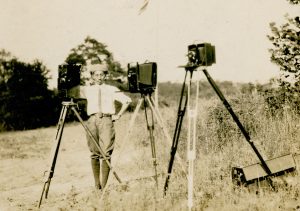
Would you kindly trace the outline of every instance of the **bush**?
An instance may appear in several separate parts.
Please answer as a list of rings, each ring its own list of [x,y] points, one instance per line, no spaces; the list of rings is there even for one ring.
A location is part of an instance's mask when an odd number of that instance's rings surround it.
[[[0,68],[2,72],[7,74],[1,75],[0,86],[0,101],[1,99],[0,108],[0,117],[1,121],[0,126],[0,130],[20,130],[48,126],[53,124],[57,121],[58,115],[58,98],[55,92],[48,90],[47,85],[48,80],[47,75],[48,71],[44,65],[40,61],[35,61],[31,64],[24,63],[19,61],[15,58],[11,59],[2,59]]]
[[[280,87],[278,88],[268,89],[264,90],[263,95],[269,110],[269,114],[273,116],[282,116],[283,112],[286,107],[289,107],[290,109],[295,111],[295,114],[300,115],[300,95],[298,91],[286,91],[285,87]]]
[[[255,135],[259,129],[260,123],[258,117],[265,114],[264,102],[262,98],[255,94],[249,95],[242,94],[233,98],[227,99],[231,107],[250,136]],[[224,106],[222,102],[220,101],[214,104],[208,108],[208,115],[207,126],[209,133],[213,136],[218,138],[218,142],[219,147],[221,147],[234,137],[239,136],[243,136],[240,130],[230,114]]]
[[[58,116],[58,107],[59,103],[58,98],[53,95],[51,96],[40,96],[32,97],[28,99],[21,99],[17,100],[12,97],[6,99],[5,104],[1,105],[1,110],[6,112],[1,114],[3,119],[1,125],[0,130],[4,131],[5,130],[18,130],[31,129],[41,127],[45,127],[53,125],[57,122]]]

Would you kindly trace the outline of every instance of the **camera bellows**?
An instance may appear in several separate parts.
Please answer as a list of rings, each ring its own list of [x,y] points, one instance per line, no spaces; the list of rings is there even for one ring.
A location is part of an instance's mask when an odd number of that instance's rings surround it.
[[[127,74],[128,78],[128,87],[130,92],[135,93],[139,93],[137,92],[144,93],[150,93],[154,91],[156,87],[157,83],[157,64],[154,62],[150,62],[141,64],[136,63],[132,64],[128,64],[128,70]]]

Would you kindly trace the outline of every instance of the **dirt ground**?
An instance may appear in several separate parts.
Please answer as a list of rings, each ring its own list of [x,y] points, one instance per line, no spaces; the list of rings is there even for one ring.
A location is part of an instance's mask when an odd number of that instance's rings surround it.
[[[122,198],[119,198],[119,193],[128,194],[133,194],[141,192],[141,185],[144,191],[151,189],[156,185],[153,178],[154,172],[151,157],[151,149],[148,140],[133,144],[134,140],[143,139],[135,135],[136,131],[131,132],[126,143],[119,143],[123,140],[126,133],[130,115],[126,115],[115,125],[117,133],[116,138],[116,145],[112,160],[115,171],[122,181],[122,185],[120,185],[114,176],[110,174],[108,187],[103,195],[103,200],[99,200],[99,193],[95,193],[94,184],[90,162],[90,153],[87,147],[84,128],[78,123],[65,124],[64,130],[54,174],[51,183],[47,200],[43,197],[42,205],[40,209],[38,207],[44,183],[50,174],[44,171],[49,171],[53,158],[51,152],[51,148],[56,147],[55,138],[57,127],[15,132],[6,132],[0,134],[0,158],[1,162],[0,175],[0,211],[20,210],[103,210],[101,207],[106,207],[105,210],[127,210],[128,206],[128,202],[122,202]],[[112,200],[109,205],[102,205],[109,192],[110,197],[117,201],[116,206]],[[147,138],[147,129],[135,123],[138,130],[144,131],[145,139]],[[164,153],[168,156],[169,145],[165,148]],[[163,172],[166,167],[162,165],[158,172]],[[140,196],[136,195],[136,200],[138,201]],[[130,192],[128,189],[128,183],[130,183]],[[135,197],[128,196],[129,200]],[[139,203],[131,201],[131,203]]]
[[[49,129],[42,129],[22,132],[1,134],[1,138],[6,140],[11,143],[11,152],[5,151],[7,155],[7,159],[1,159],[1,168],[0,173],[1,177],[1,210],[34,210],[37,206],[42,191],[44,180],[48,178],[48,173],[43,177],[44,173],[52,159],[50,153],[50,149],[54,143],[54,138],[51,142],[50,138],[55,136],[56,128]],[[82,189],[89,190],[84,194],[91,194],[91,187],[90,174],[91,174],[88,157],[89,155],[84,142],[84,134],[79,131],[73,139],[71,135],[79,129],[77,124],[72,126],[66,126],[64,132],[53,179],[50,187],[48,199],[43,201],[43,208],[47,208],[52,209],[59,206],[57,201],[63,200],[63,197],[76,186],[76,189]],[[13,144],[13,141],[18,142]]]
[[[2,211],[17,210],[37,210],[44,182],[48,177],[48,172],[43,176],[44,172],[49,169],[50,164],[54,158],[51,155],[51,147],[56,146],[54,139],[56,131],[56,127],[42,129],[18,132],[9,132],[0,134],[0,139],[1,149],[0,153],[1,157],[0,180],[1,188],[0,207]],[[90,164],[89,153],[85,139],[85,132],[81,125],[77,123],[64,126],[64,130],[54,174],[47,199],[43,198],[41,210],[68,210],[73,208],[79,210],[87,208],[88,209],[94,210],[99,201],[94,191],[93,180]],[[135,165],[129,160],[139,156],[136,151],[134,152],[132,147],[126,147],[125,151],[118,146],[119,150],[123,150],[122,153],[113,152],[122,158],[118,159],[119,164],[125,163]],[[114,169],[122,180],[129,180],[135,177],[141,177],[151,173],[151,168],[149,172],[133,172],[129,174],[121,169]],[[116,125],[116,129],[118,130],[117,139],[125,133],[125,128]],[[111,175],[109,181],[111,186],[119,182]],[[130,167],[126,169],[134,169],[134,166]],[[91,205],[82,207],[82,204]],[[122,156],[121,154],[126,154],[126,156]]]

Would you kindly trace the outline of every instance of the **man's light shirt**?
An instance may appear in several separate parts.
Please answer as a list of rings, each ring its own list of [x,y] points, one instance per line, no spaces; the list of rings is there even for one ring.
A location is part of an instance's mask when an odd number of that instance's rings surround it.
[[[84,86],[80,88],[80,94],[82,97],[87,99],[87,113],[89,116],[95,113],[101,112],[104,114],[115,114],[116,110],[115,105],[115,101],[118,101],[123,104],[132,102],[131,101],[131,99],[123,93],[117,88],[113,86],[104,84],[100,85]],[[100,102],[100,107],[99,105]]]

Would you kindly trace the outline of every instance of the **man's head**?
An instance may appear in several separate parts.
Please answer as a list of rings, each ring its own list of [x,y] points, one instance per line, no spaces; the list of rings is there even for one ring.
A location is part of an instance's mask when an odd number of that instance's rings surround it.
[[[108,64],[105,62],[101,63],[100,65],[100,63],[94,64],[89,64],[86,66],[87,70],[90,74],[89,83],[90,85],[101,84],[104,82],[106,75],[107,77],[108,71]]]

